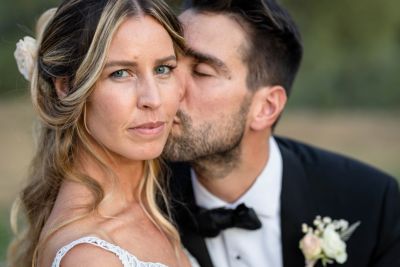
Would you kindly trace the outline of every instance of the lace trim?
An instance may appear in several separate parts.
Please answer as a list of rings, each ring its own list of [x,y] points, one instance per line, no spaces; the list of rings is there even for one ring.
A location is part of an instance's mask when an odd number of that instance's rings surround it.
[[[72,242],[64,246],[58,250],[51,267],[59,267],[62,259],[66,254],[70,250],[77,245],[86,243],[94,245],[104,249],[113,253],[119,258],[122,263],[124,267],[169,267],[161,263],[143,262],[141,261],[127,251],[118,246],[96,237],[90,236],[86,236],[88,237],[83,237]]]

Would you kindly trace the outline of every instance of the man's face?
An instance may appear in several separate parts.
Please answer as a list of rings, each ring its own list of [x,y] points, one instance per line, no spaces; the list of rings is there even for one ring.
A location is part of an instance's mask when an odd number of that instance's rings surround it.
[[[181,70],[186,72],[186,93],[179,110],[168,141],[164,151],[164,156],[168,159],[175,161],[191,161],[217,154],[223,155],[239,146],[246,129],[247,115],[251,99],[251,94],[246,85],[247,67],[242,60],[245,49],[245,40],[246,36],[239,24],[232,19],[224,15],[206,14],[195,13],[189,10],[184,13],[179,17],[184,27],[186,43],[189,49],[188,56],[179,62]]]

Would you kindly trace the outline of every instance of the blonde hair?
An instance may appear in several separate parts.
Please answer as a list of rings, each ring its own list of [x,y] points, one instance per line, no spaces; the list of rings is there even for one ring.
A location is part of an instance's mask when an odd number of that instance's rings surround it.
[[[183,50],[182,30],[178,21],[167,5],[161,0],[146,1],[140,0],[66,0],[57,8],[45,12],[38,22],[38,39],[39,47],[30,87],[33,106],[40,118],[37,150],[31,165],[27,184],[20,194],[12,210],[12,226],[18,234],[9,248],[8,266],[17,267],[35,266],[36,254],[39,247],[50,235],[65,225],[82,218],[82,216],[58,225],[45,237],[41,237],[41,232],[51,212],[63,180],[72,180],[86,186],[93,195],[93,201],[86,209],[85,216],[96,210],[104,197],[104,191],[96,180],[78,171],[76,167],[78,151],[83,151],[96,161],[104,170],[110,171],[102,159],[96,156],[90,144],[89,134],[85,126],[85,105],[104,66],[106,54],[114,33],[123,20],[131,16],[149,15],[156,19],[170,35],[177,53]],[[159,207],[159,199],[168,208],[167,195],[163,190],[163,180],[160,179],[162,171],[158,160],[149,160],[144,163],[144,176],[141,180],[137,194],[145,211],[149,217],[169,239],[176,249],[179,242],[179,235],[170,221],[170,215],[167,208],[167,218]],[[56,77],[64,79],[69,89],[65,98],[58,99],[53,81]],[[17,229],[17,217],[19,206],[25,216],[26,223],[24,231]]]

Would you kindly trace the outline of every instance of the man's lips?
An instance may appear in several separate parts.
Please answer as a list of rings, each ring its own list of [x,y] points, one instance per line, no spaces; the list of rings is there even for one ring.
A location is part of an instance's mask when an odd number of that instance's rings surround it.
[[[142,124],[129,128],[129,130],[130,130],[141,135],[149,135],[147,136],[157,135],[161,133],[165,129],[166,123],[161,121],[156,121],[158,122],[150,122]]]

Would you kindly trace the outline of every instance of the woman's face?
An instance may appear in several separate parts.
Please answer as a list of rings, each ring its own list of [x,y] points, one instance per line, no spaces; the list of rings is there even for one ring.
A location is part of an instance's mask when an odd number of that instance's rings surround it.
[[[125,160],[142,160],[155,158],[160,155],[168,136],[173,119],[178,107],[181,85],[174,69],[178,65],[174,50],[172,41],[166,30],[154,19],[148,16],[141,17],[129,18],[121,24],[114,36],[106,56],[106,61],[104,69],[93,91],[88,100],[87,107],[86,124],[91,135],[96,141],[107,149],[112,155]]]

